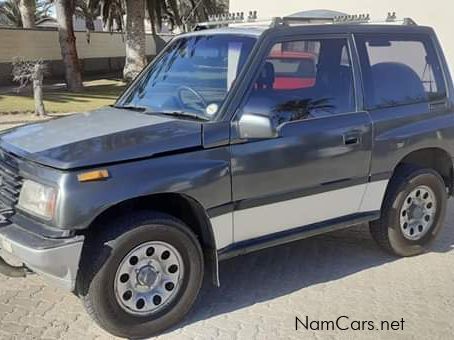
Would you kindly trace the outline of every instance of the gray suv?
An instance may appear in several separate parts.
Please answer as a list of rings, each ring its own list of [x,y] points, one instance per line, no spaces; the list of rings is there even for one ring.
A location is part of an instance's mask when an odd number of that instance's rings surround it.
[[[175,37],[111,107],[12,129],[0,135],[0,197],[1,203],[0,248],[0,272],[10,276],[25,276],[31,271],[79,296],[92,318],[102,327],[116,336],[140,338],[158,334],[181,320],[195,302],[205,274],[219,286],[219,262],[230,257],[362,223],[369,223],[372,236],[383,249],[400,257],[422,254],[436,237],[443,225],[447,201],[453,192],[454,119],[454,90],[442,50],[432,29],[413,25],[376,25],[346,24],[291,26],[282,23],[269,28],[236,27],[203,30]],[[24,265],[16,266],[2,259],[13,257]]]

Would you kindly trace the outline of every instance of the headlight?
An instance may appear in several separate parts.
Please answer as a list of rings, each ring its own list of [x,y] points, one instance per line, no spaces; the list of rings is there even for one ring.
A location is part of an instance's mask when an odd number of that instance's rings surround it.
[[[57,194],[57,189],[29,180],[25,180],[23,184],[19,199],[18,206],[22,209],[32,214],[43,218],[49,220],[53,218],[56,204]]]

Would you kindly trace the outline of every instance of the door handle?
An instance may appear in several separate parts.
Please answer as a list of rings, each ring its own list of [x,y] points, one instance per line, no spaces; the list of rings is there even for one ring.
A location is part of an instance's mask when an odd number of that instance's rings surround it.
[[[346,145],[353,145],[360,144],[361,140],[360,135],[358,134],[347,134],[343,136],[345,146]]]

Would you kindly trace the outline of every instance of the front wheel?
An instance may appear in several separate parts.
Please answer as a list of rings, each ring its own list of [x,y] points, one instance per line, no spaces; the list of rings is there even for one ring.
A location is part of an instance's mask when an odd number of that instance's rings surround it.
[[[380,219],[371,223],[370,227],[371,235],[380,246],[391,253],[400,256],[410,256],[423,253],[433,242],[443,226],[447,202],[447,191],[444,181],[435,170],[406,166],[401,169],[392,180],[388,189],[383,206]]]
[[[131,338],[144,338],[156,335],[180,321],[190,309],[198,294],[203,280],[203,254],[197,238],[184,223],[168,215],[143,213],[136,215],[133,221],[125,218],[104,227],[111,231],[102,233],[89,241],[88,250],[81,265],[80,289],[79,293],[89,314],[103,328],[114,335]]]

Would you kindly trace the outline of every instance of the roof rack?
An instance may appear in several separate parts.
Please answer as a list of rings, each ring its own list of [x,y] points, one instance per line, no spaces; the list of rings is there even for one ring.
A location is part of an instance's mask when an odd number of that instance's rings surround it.
[[[226,13],[214,15],[210,15],[207,22],[198,23],[194,29],[197,30],[220,27],[224,27],[230,25],[239,26],[262,25],[274,27],[283,26],[325,24],[370,24],[374,23],[379,24],[396,24],[400,23],[403,25],[417,25],[413,19],[409,18],[397,19],[396,12],[388,12],[387,16],[384,20],[374,21],[371,20],[370,14],[340,15],[313,22],[311,18],[299,17],[276,17],[267,19],[259,20],[257,15],[257,11],[249,11],[248,17],[245,17],[244,12],[230,13]]]
[[[331,24],[396,24],[400,23],[404,25],[417,25],[415,21],[408,17],[401,19],[397,19],[396,12],[388,12],[387,17],[383,20],[371,20],[370,14],[365,14],[345,15],[335,16],[332,18],[326,18],[324,23]],[[292,25],[299,25],[320,24],[320,19],[313,23],[309,20],[303,17],[302,18],[296,17],[285,17],[283,18],[273,18],[272,22],[272,26]]]
[[[334,17],[333,23],[337,24],[348,23],[346,24],[357,23],[359,24],[364,23],[389,23],[393,24],[400,23],[404,25],[417,25],[415,21],[408,17],[401,19],[397,19],[396,12],[388,12],[387,17],[383,20],[377,20],[371,21],[370,14],[348,15],[342,16],[338,16]]]
[[[351,23],[368,23],[370,20],[370,14],[361,14],[357,15],[350,15],[336,16],[332,19],[334,24]]]
[[[230,13],[226,13],[211,15],[208,16],[208,22],[244,22],[245,20],[244,12],[234,12]],[[257,20],[257,11],[249,11],[249,14],[246,19],[248,21],[252,21]]]
[[[259,21],[257,17],[257,11],[250,11],[246,18],[244,12],[228,13],[224,13],[212,15],[208,15],[208,21],[199,23],[197,23],[195,29],[205,29],[215,27],[222,27],[227,26],[233,24],[241,24],[256,23]]]

